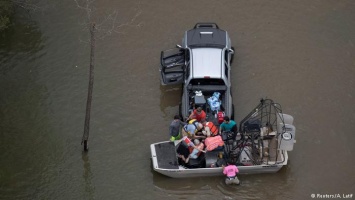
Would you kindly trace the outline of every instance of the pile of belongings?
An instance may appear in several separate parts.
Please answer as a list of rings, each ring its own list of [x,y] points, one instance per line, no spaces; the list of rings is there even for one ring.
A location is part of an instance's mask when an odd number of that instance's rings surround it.
[[[219,100],[220,94],[219,92],[214,92],[212,96],[207,99],[208,102],[212,111],[217,111],[219,110],[221,105],[221,101]]]

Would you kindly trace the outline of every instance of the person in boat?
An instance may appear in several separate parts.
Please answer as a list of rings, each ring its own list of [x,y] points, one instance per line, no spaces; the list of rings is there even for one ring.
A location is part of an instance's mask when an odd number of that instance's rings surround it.
[[[173,141],[181,139],[181,127],[187,123],[182,122],[179,116],[180,115],[175,115],[173,120],[170,125],[169,128],[170,141]]]
[[[203,127],[203,125],[195,120],[190,120],[188,124],[184,125],[182,129],[183,136],[187,136],[192,139],[205,138],[205,136],[197,134],[202,131]]]
[[[220,125],[219,134],[221,134],[221,132],[225,132],[230,131],[236,133],[237,131],[237,123],[233,120],[229,120],[231,119],[227,116],[225,116],[224,119],[223,123]]]
[[[206,119],[206,115],[205,111],[203,111],[202,107],[199,107],[193,111],[188,118],[188,120],[195,119],[196,119],[197,122],[205,121]]]
[[[207,137],[211,136],[215,136],[219,134],[219,130],[218,129],[214,124],[213,122],[206,122],[202,125],[204,125],[204,130],[202,131],[203,135],[207,136]]]
[[[190,162],[189,161],[189,159],[197,159],[202,152],[204,152],[205,154],[204,148],[204,144],[197,139],[195,139],[193,144],[192,142],[188,144],[189,148],[189,152],[191,153],[189,155],[186,159],[183,154],[178,156],[186,163]]]
[[[227,162],[227,166],[222,166],[224,176],[225,174],[226,176],[225,182],[227,185],[236,184],[236,185],[240,184],[240,182],[236,175],[240,172],[239,171],[237,167],[229,160]]]
[[[211,151],[216,149],[218,150],[222,150],[224,146],[224,141],[223,141],[221,136],[220,135],[216,135],[218,136],[212,137],[210,136],[205,139],[204,142],[206,147],[205,150],[207,151]]]

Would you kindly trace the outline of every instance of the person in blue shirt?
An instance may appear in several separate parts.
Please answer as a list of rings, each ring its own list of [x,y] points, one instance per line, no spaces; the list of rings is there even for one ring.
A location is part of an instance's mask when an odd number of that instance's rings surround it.
[[[201,123],[198,123],[194,124],[187,124],[183,126],[182,130],[183,136],[187,136],[191,139],[194,139],[205,138],[205,136],[198,135],[195,133],[201,132],[203,128],[203,125]]]
[[[225,116],[224,119],[223,123],[220,126],[219,133],[221,134],[222,132],[231,131],[235,133],[237,132],[237,124],[234,120],[230,120],[228,116]]]

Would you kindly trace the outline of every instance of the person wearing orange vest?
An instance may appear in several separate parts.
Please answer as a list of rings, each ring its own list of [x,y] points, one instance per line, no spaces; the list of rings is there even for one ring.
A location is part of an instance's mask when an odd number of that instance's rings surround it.
[[[204,131],[201,132],[208,137],[210,136],[214,136],[218,135],[219,131],[217,127],[215,126],[213,122],[208,122],[204,123]]]

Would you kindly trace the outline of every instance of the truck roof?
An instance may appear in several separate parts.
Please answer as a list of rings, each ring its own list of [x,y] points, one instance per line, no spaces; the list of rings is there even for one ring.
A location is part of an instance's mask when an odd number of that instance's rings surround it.
[[[191,50],[192,65],[191,67],[192,73],[192,77],[195,78],[203,78],[207,77],[214,78],[222,78],[222,72],[224,68],[224,65],[222,65],[222,49],[216,48],[195,48]]]

